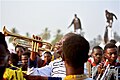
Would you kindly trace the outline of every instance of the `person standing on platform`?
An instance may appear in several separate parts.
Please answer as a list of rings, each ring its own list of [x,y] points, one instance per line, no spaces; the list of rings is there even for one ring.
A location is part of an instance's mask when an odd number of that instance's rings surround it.
[[[74,17],[73,21],[71,23],[68,27],[69,29],[72,25],[73,23],[74,25],[74,31],[76,34],[80,34],[82,29],[81,25],[81,21],[80,20],[77,16],[77,14],[75,14]]]

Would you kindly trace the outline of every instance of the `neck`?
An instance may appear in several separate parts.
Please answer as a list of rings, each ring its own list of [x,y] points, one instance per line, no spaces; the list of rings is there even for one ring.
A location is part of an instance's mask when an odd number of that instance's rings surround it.
[[[114,62],[110,62],[111,65],[115,66],[116,61],[112,61]]]
[[[84,64],[83,66],[79,68],[75,68],[68,66],[66,69],[66,75],[77,75],[84,74]]]

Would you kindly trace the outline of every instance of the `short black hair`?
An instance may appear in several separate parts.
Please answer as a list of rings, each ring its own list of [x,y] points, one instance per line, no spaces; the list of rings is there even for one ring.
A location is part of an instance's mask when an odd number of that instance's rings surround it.
[[[94,52],[94,49],[99,49],[103,50],[102,47],[98,46],[94,46],[92,49],[92,52]]]
[[[25,51],[25,48],[23,46],[17,45],[15,47],[15,52],[17,48],[20,47]]]
[[[85,38],[77,34],[75,34],[71,36],[66,39],[63,43],[63,47],[61,48],[63,48],[63,52],[64,60],[67,60],[70,66],[75,67],[73,68],[78,68],[82,66],[83,66],[84,62],[86,62],[88,59],[88,53],[90,48],[89,43]]]
[[[74,16],[77,16],[77,14],[74,14]]]
[[[21,55],[25,55],[28,56],[29,59],[30,55],[30,51],[26,51]]]
[[[17,63],[18,65],[19,58],[17,54],[11,53],[9,56],[9,60],[11,61],[14,66],[18,66]]]
[[[51,52],[47,51],[43,54],[45,55],[46,54],[50,54],[52,56]]]
[[[77,34],[71,32],[66,34],[65,34],[63,38],[66,38],[67,40],[67,38]]]
[[[110,43],[116,44],[116,40],[112,39],[111,38]]]
[[[117,48],[117,46],[113,43],[110,43],[106,44],[104,48],[104,52],[109,48]]]

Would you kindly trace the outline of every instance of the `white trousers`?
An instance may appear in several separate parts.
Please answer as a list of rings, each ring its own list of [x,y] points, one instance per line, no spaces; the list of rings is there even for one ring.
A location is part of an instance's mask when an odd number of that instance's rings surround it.
[[[107,26],[108,32],[108,37],[109,41],[112,39],[114,39],[114,34],[112,28],[108,27]]]

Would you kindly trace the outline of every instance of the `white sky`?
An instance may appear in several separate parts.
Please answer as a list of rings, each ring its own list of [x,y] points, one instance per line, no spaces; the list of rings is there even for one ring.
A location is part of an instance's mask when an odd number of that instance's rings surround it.
[[[38,34],[42,33],[46,26],[50,30],[52,34],[50,35],[55,35],[57,31],[57,29],[61,29],[64,34],[68,32],[69,32],[73,31],[73,27],[72,25],[69,29],[67,28],[70,24],[73,18],[75,13],[77,14],[81,21],[83,30],[85,33],[85,37],[89,40],[91,40],[99,35],[99,34],[103,36],[103,35],[105,31],[106,20],[105,15],[105,11],[106,9],[111,12],[116,14],[115,15],[117,16],[118,20],[114,20],[113,26],[113,30],[117,32],[120,36],[120,0],[1,0],[0,3],[0,30],[1,32],[4,25],[5,25],[8,30],[12,30],[10,29],[14,27],[19,31],[20,34],[24,34],[27,32],[28,32],[32,35],[33,34]]]

